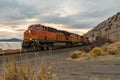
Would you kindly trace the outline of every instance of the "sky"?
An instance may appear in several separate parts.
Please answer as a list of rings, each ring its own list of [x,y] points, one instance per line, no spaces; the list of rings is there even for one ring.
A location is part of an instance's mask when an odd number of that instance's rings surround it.
[[[0,39],[16,38],[23,39],[23,35],[24,31],[28,28],[29,25],[34,24],[41,24],[62,30],[68,31],[71,32],[82,35],[83,34],[90,30],[98,24],[120,11],[120,0],[0,0]]]

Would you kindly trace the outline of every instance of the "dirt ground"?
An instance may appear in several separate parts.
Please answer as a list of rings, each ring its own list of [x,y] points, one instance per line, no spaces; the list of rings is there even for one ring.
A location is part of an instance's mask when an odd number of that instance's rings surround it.
[[[23,60],[27,60],[26,59],[34,63],[35,63],[36,58],[36,54],[37,56],[37,60],[39,60],[44,59],[47,64],[52,66],[52,69],[55,75],[55,78],[58,80],[120,80],[120,60],[106,60],[98,61],[100,60],[95,61],[97,60],[91,61],[83,61],[85,62],[77,61],[69,61],[65,59],[67,59],[70,52],[76,50],[77,50],[80,48],[78,47],[74,48],[69,48],[56,50],[48,51],[44,51],[38,52],[33,54],[32,52],[27,54],[20,54],[16,54],[17,57],[22,57]],[[0,56],[0,61],[2,65],[3,56]],[[6,58],[8,58],[8,56],[4,56],[4,60]],[[37,64],[33,64],[35,65]],[[9,56],[10,58],[10,55]],[[26,56],[27,55],[27,58]]]
[[[96,60],[92,61],[83,61],[85,62],[77,61],[70,61],[66,60],[70,52],[74,50],[75,49],[71,50],[73,49],[65,49],[64,52],[62,52],[57,55],[58,54],[54,55],[54,54],[50,56],[47,58],[46,59],[47,62],[51,61],[50,62],[52,63],[53,69],[57,76],[57,79],[60,80],[109,80],[107,79],[112,80],[120,80],[120,60],[108,60],[98,61],[100,60],[94,61]]]

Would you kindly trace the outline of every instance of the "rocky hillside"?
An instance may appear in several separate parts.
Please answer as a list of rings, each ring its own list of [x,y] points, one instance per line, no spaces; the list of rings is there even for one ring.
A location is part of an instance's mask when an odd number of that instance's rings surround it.
[[[117,14],[111,17],[99,24],[94,28],[86,34],[85,35],[85,36],[90,38],[91,40],[95,40],[101,37],[104,38],[109,39],[114,42],[115,41],[119,41],[120,39],[120,12],[117,13]]]

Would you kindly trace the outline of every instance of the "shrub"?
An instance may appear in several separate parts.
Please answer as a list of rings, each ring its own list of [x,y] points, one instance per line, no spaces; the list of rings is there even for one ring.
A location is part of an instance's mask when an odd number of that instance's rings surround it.
[[[116,43],[108,46],[104,46],[101,48],[105,53],[106,51],[107,55],[116,55],[120,54],[120,48],[119,44]]]
[[[73,51],[75,52],[71,52],[70,57],[70,58],[74,59],[79,58],[79,54],[80,56],[79,51]]]
[[[73,59],[79,58],[79,54],[75,52],[74,52],[70,54],[70,57]]]
[[[73,51],[75,52],[71,52],[70,57],[70,58],[75,59],[81,57],[79,56],[85,53],[84,51]]]
[[[107,48],[107,53],[110,55],[118,55],[119,54],[119,50],[116,48],[112,48],[112,47],[108,49]]]
[[[105,46],[101,47],[102,50],[106,52],[110,47],[108,46]]]
[[[103,55],[103,51],[99,48],[96,47],[94,48],[90,51],[90,55],[94,57],[102,56]]]

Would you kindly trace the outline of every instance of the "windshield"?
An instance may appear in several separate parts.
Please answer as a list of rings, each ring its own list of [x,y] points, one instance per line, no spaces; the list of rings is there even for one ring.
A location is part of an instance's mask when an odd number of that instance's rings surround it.
[[[33,28],[35,29],[33,30],[39,30],[43,29],[39,26],[37,26]]]
[[[27,29],[34,30],[41,30],[43,28],[39,26],[32,27],[34,26],[31,26]]]

